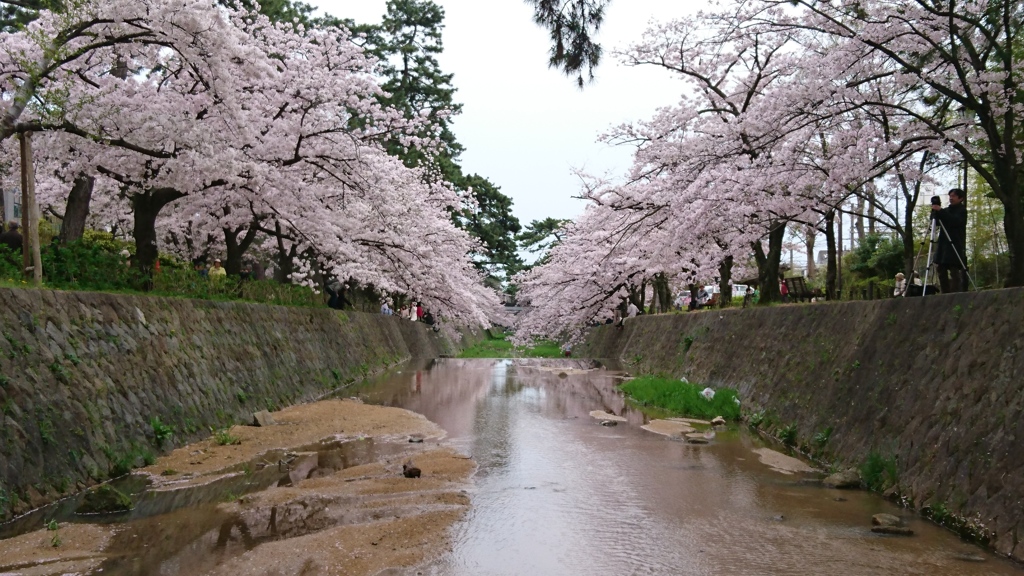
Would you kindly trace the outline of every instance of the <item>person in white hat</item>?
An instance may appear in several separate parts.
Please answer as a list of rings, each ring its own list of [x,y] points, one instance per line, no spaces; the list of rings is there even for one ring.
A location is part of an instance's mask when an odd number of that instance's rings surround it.
[[[895,279],[895,285],[893,295],[895,297],[902,297],[906,295],[907,283],[905,279],[905,275],[901,272],[896,274]]]
[[[213,267],[209,270],[208,275],[211,278],[215,278],[219,277],[221,278],[226,277],[226,271],[221,265],[221,261],[219,258],[215,258],[213,262]]]

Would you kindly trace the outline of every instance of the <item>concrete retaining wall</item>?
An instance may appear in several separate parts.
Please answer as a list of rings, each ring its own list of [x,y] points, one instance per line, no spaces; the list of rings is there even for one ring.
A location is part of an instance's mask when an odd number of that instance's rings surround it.
[[[91,293],[0,289],[0,518],[7,517],[109,476],[112,470],[142,463],[162,450],[210,435],[210,429],[250,420],[253,412],[308,400],[344,386],[382,368],[415,357],[433,357],[454,351],[453,344],[421,324],[393,317],[328,310]],[[160,443],[153,425],[154,418],[173,429],[173,435]]]
[[[806,443],[818,432],[833,428],[827,447],[832,456],[849,464],[861,463],[871,451],[897,461],[900,491],[917,508],[940,505],[980,526],[997,551],[1024,561],[1024,396],[1024,289],[865,302],[804,304],[641,317],[628,321],[622,331],[606,326],[595,329],[577,355],[622,359],[639,372],[661,373],[711,385],[738,388],[748,410],[765,409],[779,425],[797,425],[799,443]]]

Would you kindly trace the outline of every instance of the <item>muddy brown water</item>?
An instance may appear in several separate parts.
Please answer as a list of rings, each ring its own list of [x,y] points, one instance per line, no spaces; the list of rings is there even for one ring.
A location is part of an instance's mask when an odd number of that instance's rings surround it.
[[[450,441],[479,462],[469,517],[455,529],[453,550],[426,568],[392,572],[451,576],[620,574],[624,575],[857,574],[987,575],[1022,574],[1024,570],[873,494],[862,491],[838,491],[799,482],[811,474],[783,474],[764,465],[753,451],[767,444],[744,429],[718,435],[710,445],[695,446],[640,430],[645,415],[629,408],[613,386],[620,381],[615,370],[599,369],[577,374],[575,368],[590,368],[590,362],[559,360],[475,360],[441,359],[422,369],[409,368],[358,392],[368,401],[404,407],[425,415],[448,431]],[[884,536],[870,532],[872,515],[882,512],[900,515],[915,532],[913,537]],[[606,428],[588,414],[602,409],[627,417],[628,423]]]
[[[615,387],[622,373],[578,360],[474,360],[444,359],[418,365],[408,365],[367,384],[342,392],[374,403],[402,407],[422,414],[448,431],[446,442],[478,461],[468,516],[454,527],[452,549],[427,566],[393,568],[385,574],[452,576],[525,575],[581,575],[910,574],[991,575],[1024,574],[1021,567],[958,539],[955,535],[868,492],[831,490],[801,482],[814,474],[785,474],[762,463],[755,451],[767,444],[740,427],[717,435],[709,445],[695,446],[639,429],[647,417],[629,408]],[[95,571],[102,574],[202,574],[238,552],[231,547],[250,548],[281,534],[248,524],[216,505],[229,497],[289,484],[297,468],[303,477],[315,477],[319,465],[325,474],[385,456],[399,455],[407,447],[364,439],[307,446],[294,452],[308,454],[310,467],[296,460],[282,470],[272,465],[275,457],[290,458],[285,452],[260,459],[271,466],[239,465],[242,472],[192,490],[148,493],[136,478],[122,481],[122,488],[137,494],[135,511],[105,520],[124,524],[110,547],[118,552]],[[72,499],[0,528],[6,535],[35,528],[47,517],[76,522]],[[870,532],[872,515],[883,511],[901,516],[916,533],[911,537],[881,536]],[[625,417],[627,422],[607,428],[588,414],[600,409]],[[297,531],[331,520],[312,516]]]

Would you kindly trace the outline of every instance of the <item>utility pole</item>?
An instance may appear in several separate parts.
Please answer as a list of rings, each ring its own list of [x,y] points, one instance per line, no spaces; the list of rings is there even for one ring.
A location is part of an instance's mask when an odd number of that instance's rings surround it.
[[[21,169],[22,199],[23,259],[23,273],[27,278],[30,269],[33,283],[37,287],[41,285],[42,279],[42,271],[38,224],[39,217],[34,185],[35,184],[31,140],[31,132],[25,132],[20,135]]]

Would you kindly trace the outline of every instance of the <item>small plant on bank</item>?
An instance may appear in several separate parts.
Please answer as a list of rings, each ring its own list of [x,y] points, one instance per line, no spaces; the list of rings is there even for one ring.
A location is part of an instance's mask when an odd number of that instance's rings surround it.
[[[709,400],[701,395],[704,386],[673,379],[656,376],[641,376],[623,384],[621,388],[633,401],[642,406],[649,406],[659,408],[676,415],[699,418],[713,418],[720,415],[730,421],[740,419],[740,407],[735,389],[721,388],[716,390],[714,396]]]
[[[879,491],[883,491],[894,485],[898,484],[898,470],[897,463],[895,458],[886,458],[877,452],[873,451],[868,454],[868,456],[860,467],[861,476],[864,483],[870,490]]]
[[[749,418],[749,425],[753,428],[757,429],[762,425],[765,419],[765,413],[763,410],[751,414]]]
[[[229,428],[221,428],[223,429],[214,430],[213,433],[214,439],[217,445],[225,446],[226,445],[236,445],[241,444],[241,439],[231,434]]]
[[[795,446],[797,442],[797,428],[795,424],[789,424],[779,429],[778,435],[780,440],[787,446]]]
[[[54,533],[51,538],[50,543],[52,547],[59,547],[62,542],[59,532],[59,526],[56,520],[50,520],[46,525],[47,530]]]
[[[155,416],[150,419],[150,424],[158,447],[162,448],[167,439],[168,439],[172,436],[174,431],[172,427],[161,422],[160,417]]]
[[[820,450],[827,444],[830,438],[833,429],[832,427],[828,427],[820,431],[815,434],[812,440],[815,447]]]

